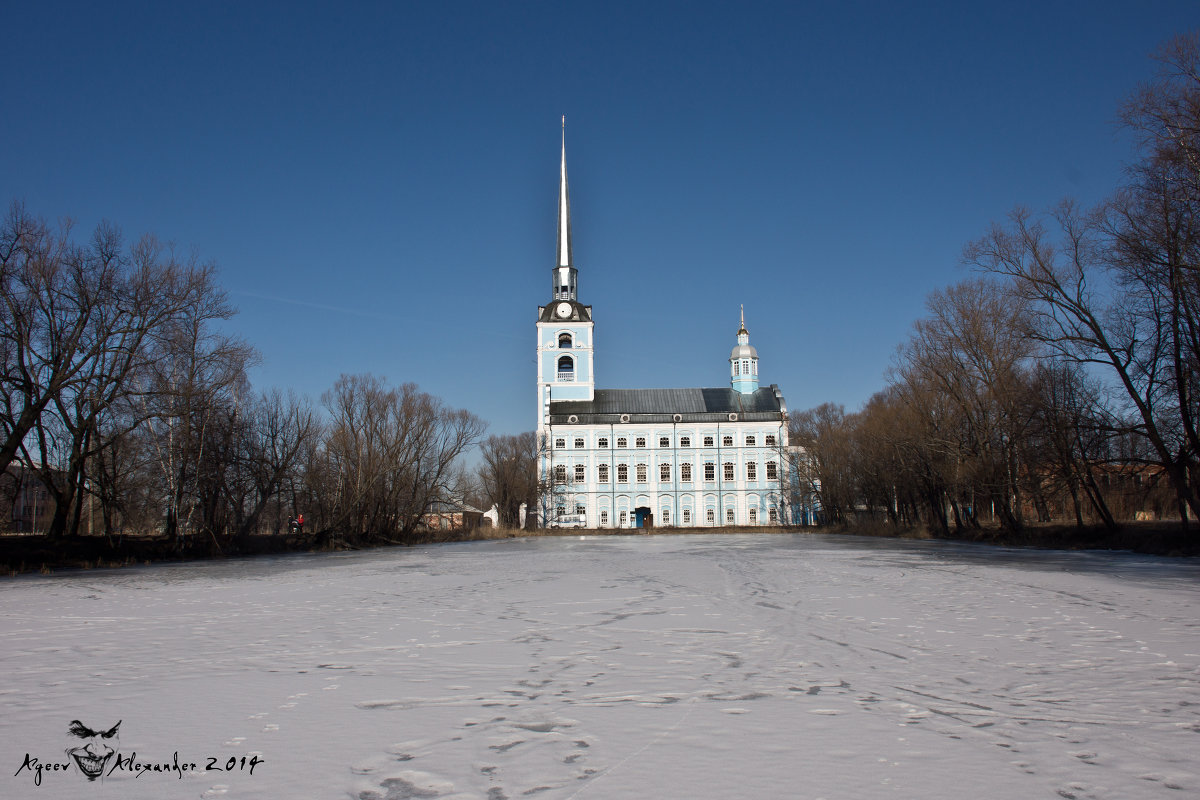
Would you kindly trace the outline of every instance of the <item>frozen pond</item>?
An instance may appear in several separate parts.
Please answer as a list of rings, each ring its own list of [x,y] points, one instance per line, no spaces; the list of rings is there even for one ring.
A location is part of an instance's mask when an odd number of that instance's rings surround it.
[[[1200,563],[1131,555],[1021,551],[962,545],[797,535],[735,535],[534,539],[0,579],[1,796],[40,798],[477,798],[481,800],[599,798],[1179,798],[1200,796]],[[92,783],[64,750],[90,744],[96,756],[113,751]]]

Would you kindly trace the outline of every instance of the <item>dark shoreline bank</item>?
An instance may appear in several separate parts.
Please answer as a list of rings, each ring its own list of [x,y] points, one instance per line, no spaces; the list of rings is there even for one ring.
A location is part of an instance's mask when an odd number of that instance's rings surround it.
[[[311,552],[333,552],[410,545],[503,539],[521,536],[580,536],[631,535],[633,530],[595,529],[571,529],[528,531],[480,528],[469,531],[429,531],[408,542],[385,542],[365,547],[349,546],[335,539],[321,543],[313,536],[257,536],[236,547],[196,539],[181,551],[174,541],[159,537],[126,537],[111,540],[104,536],[88,536],[51,540],[44,536],[0,536],[0,576],[34,573],[48,574],[62,571],[275,554]],[[1129,523],[1113,533],[1100,526],[1034,525],[1016,533],[994,528],[971,529],[947,537],[935,536],[924,528],[897,528],[883,523],[797,528],[660,528],[644,532],[660,535],[747,533],[784,533],[850,535],[908,539],[961,541],[1002,546],[1070,550],[1113,550],[1172,557],[1200,557],[1200,525],[1193,523],[1186,533],[1178,522]]]

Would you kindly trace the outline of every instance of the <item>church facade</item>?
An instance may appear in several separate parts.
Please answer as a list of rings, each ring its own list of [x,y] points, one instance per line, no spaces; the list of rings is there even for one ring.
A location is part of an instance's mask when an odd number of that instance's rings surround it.
[[[537,381],[540,501],[539,516],[543,525],[601,528],[752,526],[780,524],[790,518],[786,507],[788,432],[785,401],[777,385],[760,386],[758,357],[742,318],[728,362],[731,377],[729,387],[668,389],[596,389],[593,308],[579,301],[577,270],[573,262],[564,130],[560,175],[556,264],[552,271],[551,303],[537,307]]]

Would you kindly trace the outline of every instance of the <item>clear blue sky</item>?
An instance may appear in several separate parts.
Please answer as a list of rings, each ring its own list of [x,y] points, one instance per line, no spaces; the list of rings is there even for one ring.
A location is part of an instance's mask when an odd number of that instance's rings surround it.
[[[1043,209],[1070,195],[1092,204],[1113,190],[1133,150],[1113,121],[1122,99],[1155,68],[1147,56],[1168,37],[1200,28],[1200,4],[1189,2],[829,3],[162,3],[5,3],[0,54],[0,203],[18,199],[49,220],[69,215],[86,231],[108,218],[133,238],[148,231],[215,261],[240,314],[231,326],[263,355],[252,375],[255,388],[290,387],[316,401],[341,373],[370,372],[420,387],[489,421],[492,432],[513,433],[535,427],[535,313],[548,298],[554,254],[560,114],[566,114],[575,255],[582,301],[594,306],[599,387],[725,386],[741,302],[764,383],[779,383],[792,410],[833,400],[853,411],[884,384],[884,373],[931,291],[965,277],[961,249],[1018,204]]]

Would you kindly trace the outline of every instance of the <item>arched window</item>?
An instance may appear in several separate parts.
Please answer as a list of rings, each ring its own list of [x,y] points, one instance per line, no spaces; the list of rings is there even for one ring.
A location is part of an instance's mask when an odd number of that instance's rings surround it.
[[[560,465],[555,467],[555,484],[566,484],[567,476],[566,466]]]
[[[565,332],[558,335],[558,347],[561,349],[570,349],[573,345],[572,334]]]
[[[609,518],[608,511],[600,511],[600,527],[607,527]]]
[[[638,483],[647,483],[647,464],[638,464],[636,467],[636,475]]]
[[[739,362],[735,361],[733,364],[733,372],[734,376],[738,376],[740,373]]]
[[[778,473],[776,461],[768,461],[766,464],[766,476],[767,480],[778,480]]]
[[[734,464],[731,462],[725,462],[723,466],[723,477],[724,481],[734,481]]]
[[[714,524],[715,520],[715,514],[714,509],[710,508],[706,510],[706,522],[709,524]]]
[[[617,483],[628,483],[628,466],[624,464],[617,465]]]
[[[757,466],[756,462],[747,462],[746,466],[747,478],[748,481],[757,481]]]
[[[685,448],[690,448],[690,437],[686,436],[680,437],[680,447]]]
[[[748,510],[749,524],[752,525],[757,525],[757,509],[752,507]]]
[[[627,448],[627,441],[625,437],[617,437],[617,448]]]
[[[728,508],[726,511],[726,524],[734,524],[735,520],[735,513],[733,508]]]
[[[683,525],[691,525],[691,509],[684,509],[682,513]]]
[[[663,525],[670,525],[670,512],[668,508],[663,508],[661,512],[661,521]]]
[[[569,356],[564,355],[558,359],[557,366],[557,373],[558,380],[565,381],[570,381],[574,380],[574,360]]]
[[[681,482],[688,483],[692,483],[692,464],[685,462],[680,465],[680,478]]]
[[[660,482],[670,482],[670,477],[671,469],[669,463],[660,463]]]
[[[585,482],[585,465],[579,464],[574,467],[574,483],[581,484]]]
[[[640,448],[646,448],[646,437],[637,437],[635,441],[635,447]]]
[[[603,464],[598,466],[598,483],[609,483],[609,465]]]

